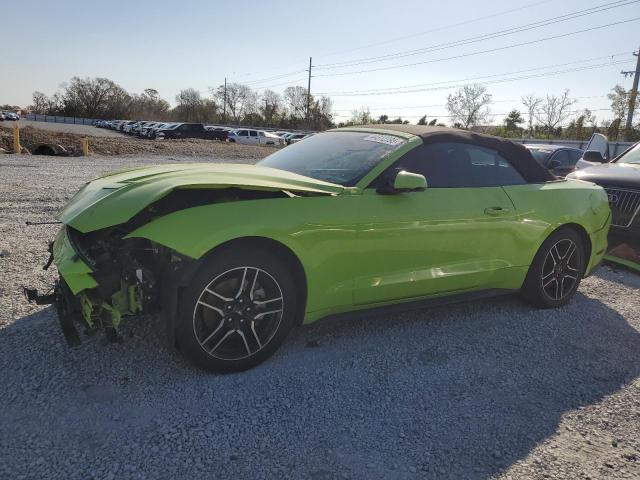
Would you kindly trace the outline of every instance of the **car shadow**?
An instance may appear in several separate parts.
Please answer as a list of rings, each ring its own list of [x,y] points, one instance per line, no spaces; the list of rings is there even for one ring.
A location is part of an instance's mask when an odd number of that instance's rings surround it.
[[[58,456],[80,448],[88,452],[85,464],[98,463],[105,449],[116,452],[133,437],[138,447],[150,453],[172,431],[186,432],[179,451],[151,453],[134,468],[158,478],[196,478],[199,462],[187,462],[188,452],[209,444],[215,454],[201,460],[211,474],[223,470],[236,478],[253,478],[255,465],[273,465],[273,478],[385,478],[490,478],[529,454],[533,448],[555,434],[563,414],[600,401],[640,375],[640,334],[617,312],[600,301],[580,294],[567,306],[557,310],[533,310],[512,296],[395,314],[367,314],[352,318],[329,319],[296,329],[272,359],[251,371],[233,375],[209,375],[194,368],[165,345],[157,319],[144,316],[126,323],[123,344],[107,344],[97,335],[73,350],[65,346],[51,307],[29,315],[0,331],[0,381],[9,389],[0,399],[0,423],[5,434],[41,442],[58,441]],[[29,447],[14,453],[29,460]],[[172,474],[175,461],[181,468]]]

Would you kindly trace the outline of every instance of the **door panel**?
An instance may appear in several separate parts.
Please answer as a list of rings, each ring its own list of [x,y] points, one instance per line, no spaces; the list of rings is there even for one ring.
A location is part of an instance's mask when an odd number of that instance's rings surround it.
[[[513,265],[515,237],[518,222],[514,206],[501,186],[478,188],[428,188],[424,191],[391,195],[381,195],[368,188],[362,196],[359,212],[358,251],[361,259],[359,274],[355,282],[354,303],[359,304],[370,304],[442,293],[492,287],[496,272]]]

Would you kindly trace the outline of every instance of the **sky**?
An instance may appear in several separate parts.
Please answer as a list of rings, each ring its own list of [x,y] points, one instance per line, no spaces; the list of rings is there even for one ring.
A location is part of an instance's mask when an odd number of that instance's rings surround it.
[[[0,104],[27,106],[35,89],[51,95],[72,77],[108,77],[133,94],[153,87],[172,105],[181,88],[196,88],[204,96],[224,81],[246,83],[258,91],[267,88],[280,92],[292,85],[306,86],[309,57],[313,57],[311,93],[331,96],[337,121],[347,120],[355,108],[368,108],[373,116],[403,117],[414,123],[423,115],[447,122],[446,97],[465,83],[484,83],[494,102],[490,107],[494,124],[513,108],[525,110],[519,99],[527,93],[560,95],[566,88],[578,102],[572,110],[592,109],[599,121],[611,117],[606,95],[616,83],[631,88],[631,79],[620,74],[621,70],[633,70],[640,41],[640,0],[527,0],[495,1],[459,0],[448,2],[423,0],[383,1],[346,0],[300,1],[271,0],[235,2],[184,0],[155,0],[151,2],[48,0],[0,0],[3,17],[3,51],[0,79]]]

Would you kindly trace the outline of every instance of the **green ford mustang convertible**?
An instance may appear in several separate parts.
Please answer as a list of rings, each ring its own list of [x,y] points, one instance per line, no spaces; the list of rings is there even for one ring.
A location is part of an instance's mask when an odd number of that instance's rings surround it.
[[[378,307],[403,306],[519,291],[524,299],[538,307],[558,307],[570,301],[583,277],[591,273],[604,256],[611,215],[604,189],[580,180],[558,180],[541,167],[525,148],[505,140],[447,128],[385,125],[381,128],[355,127],[325,132],[278,151],[256,165],[178,164],[136,169],[111,174],[87,183],[58,215],[63,226],[50,250],[61,277],[49,299],[31,291],[29,297],[40,302],[55,301],[64,335],[71,344],[80,341],[75,325],[79,323],[89,329],[106,328],[109,336],[118,338],[117,329],[124,315],[159,311],[170,342],[201,367],[218,372],[240,371],[261,363],[277,349],[293,326],[330,315]]]

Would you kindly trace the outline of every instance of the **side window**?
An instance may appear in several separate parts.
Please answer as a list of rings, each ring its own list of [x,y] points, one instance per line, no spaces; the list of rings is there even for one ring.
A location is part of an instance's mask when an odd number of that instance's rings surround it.
[[[188,128],[188,126],[184,124],[182,125],[177,129],[180,131],[186,131]]]
[[[496,151],[488,148],[462,143],[446,142],[448,143],[437,143],[415,148],[409,152],[390,168],[395,169],[402,169],[407,171],[424,175],[430,188],[467,188],[525,184],[526,182],[517,170],[503,157]]]
[[[261,132],[258,132],[259,136],[261,137],[265,137],[265,133],[263,131],[259,131]]]
[[[251,137],[257,137],[257,132],[253,130],[250,130],[249,133]]]
[[[572,166],[576,164],[578,160],[582,157],[583,153],[581,150],[571,150],[570,153],[570,165]]]
[[[244,137],[248,136],[248,132],[245,130],[241,130],[238,132],[238,136],[242,136]]]
[[[550,158],[549,163],[549,167],[551,163],[555,161],[560,162],[560,167],[564,167],[572,165],[569,152],[568,150],[562,150],[558,151]]]

